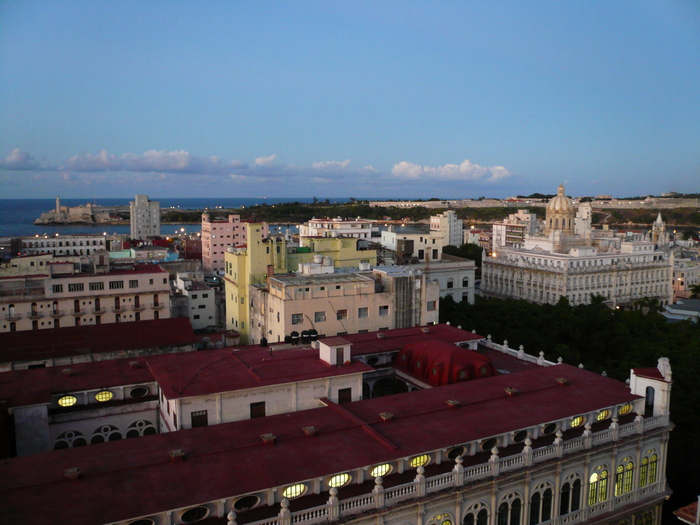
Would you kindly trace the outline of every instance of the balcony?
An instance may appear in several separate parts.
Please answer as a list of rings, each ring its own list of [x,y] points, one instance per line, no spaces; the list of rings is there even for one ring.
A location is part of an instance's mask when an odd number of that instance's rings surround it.
[[[155,304],[155,303],[151,305],[151,308],[157,310],[163,309],[166,306],[162,303],[159,303]]]
[[[70,313],[71,315],[76,316],[82,316],[86,314],[85,310],[81,309],[77,310],[72,310]]]
[[[17,321],[21,319],[21,314],[14,312],[13,313],[9,313],[5,315],[5,319],[8,321]]]
[[[121,306],[116,306],[112,307],[112,312],[117,313],[124,313],[125,311],[125,307],[120,305]]]
[[[28,318],[34,320],[39,319],[43,317],[43,313],[39,313],[38,311],[34,311],[29,313]]]
[[[49,315],[53,318],[56,318],[61,317],[65,314],[60,311],[61,310],[55,309],[54,311],[53,309]]]
[[[93,314],[100,315],[106,313],[106,308],[102,307],[97,308],[95,307],[94,306],[91,310]]]
[[[132,308],[133,311],[144,311],[146,308],[147,307],[143,304],[139,304],[141,305],[133,305]]]

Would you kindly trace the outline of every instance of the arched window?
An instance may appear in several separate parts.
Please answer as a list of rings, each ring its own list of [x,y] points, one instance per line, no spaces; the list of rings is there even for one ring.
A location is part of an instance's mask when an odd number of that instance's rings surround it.
[[[114,307],[115,311],[119,311],[120,309],[120,299],[119,297],[115,297],[114,300]]]
[[[602,466],[598,466],[594,472],[591,475],[589,479],[589,490],[588,505],[590,506],[603,501],[607,500],[608,471]]]
[[[652,417],[654,410],[654,403],[655,391],[653,387],[647,386],[645,394],[645,408],[644,417]]]
[[[80,302],[77,298],[75,301],[74,299],[74,313],[79,313],[80,311]]]
[[[477,504],[472,508],[469,509],[463,520],[463,525],[488,525],[489,518],[487,509],[481,504]]]
[[[614,496],[619,496],[632,490],[633,464],[631,461],[631,457],[627,457],[622,459],[622,460],[616,469],[614,491]]]
[[[58,315],[59,313],[59,304],[57,301],[53,301],[52,306],[52,312],[54,315]]]
[[[515,494],[511,494],[498,506],[497,525],[521,525],[521,512],[522,504],[520,498]]]
[[[447,281],[447,288],[450,289],[454,287],[454,280],[451,278],[450,277]]]
[[[134,306],[135,308],[139,308],[140,306],[140,298],[137,294],[134,298]]]
[[[153,298],[153,306],[155,307],[159,306],[159,297],[158,295],[154,295]]]
[[[539,485],[541,486],[536,487],[531,497],[530,506],[529,525],[536,525],[541,522],[547,521],[551,519],[552,509],[552,489],[545,484]]]
[[[462,287],[468,287],[469,285],[469,279],[468,277],[464,277],[462,281]]]

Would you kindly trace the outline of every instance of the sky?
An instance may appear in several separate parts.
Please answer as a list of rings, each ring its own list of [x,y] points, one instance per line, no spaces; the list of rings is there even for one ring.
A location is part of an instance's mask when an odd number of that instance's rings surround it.
[[[578,0],[284,1],[154,1],[0,0],[0,198],[54,198],[133,197],[136,193],[159,197],[479,198],[551,193],[563,182],[569,195],[637,196],[667,192],[700,192],[700,2],[696,0]]]

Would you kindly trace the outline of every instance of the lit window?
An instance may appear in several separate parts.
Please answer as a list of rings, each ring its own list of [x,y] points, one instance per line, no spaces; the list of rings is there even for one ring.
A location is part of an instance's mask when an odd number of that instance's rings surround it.
[[[597,418],[598,421],[602,421],[610,417],[611,412],[609,411],[611,410],[602,410],[602,411],[598,413]]]
[[[584,423],[584,417],[582,416],[575,416],[571,421],[571,428],[576,428],[580,426]]]
[[[628,403],[619,408],[619,414],[621,415],[625,415],[631,412],[633,407],[634,406],[630,403]]]
[[[426,454],[418,456],[412,458],[409,462],[409,464],[412,468],[416,468],[420,466],[423,466],[429,463],[430,459],[430,456]]]
[[[77,398],[74,396],[72,396],[68,395],[70,396],[65,396],[61,397],[58,401],[58,404],[63,407],[67,407],[75,405],[77,402]]]
[[[332,477],[329,481],[329,486],[334,488],[338,488],[343,486],[350,482],[350,475],[346,473],[342,473],[344,474],[339,474]]]
[[[370,471],[370,476],[375,478],[378,477],[382,477],[390,473],[392,469],[391,465],[387,463],[388,464],[382,464],[377,466]]]
[[[282,496],[287,499],[291,499],[296,498],[301,496],[305,493],[307,488],[304,484],[295,484],[289,486],[282,491]]]
[[[99,402],[104,402],[109,401],[114,398],[114,394],[110,391],[106,390],[98,392],[95,396],[95,399]]]

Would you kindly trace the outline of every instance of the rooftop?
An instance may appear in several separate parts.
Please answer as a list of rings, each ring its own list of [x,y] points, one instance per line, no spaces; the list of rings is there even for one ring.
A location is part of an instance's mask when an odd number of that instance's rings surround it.
[[[353,269],[353,273],[339,273],[311,275],[296,274],[284,275],[276,275],[270,278],[271,281],[278,281],[285,285],[295,286],[339,283],[358,282],[373,283],[374,281],[369,277],[359,274],[357,269]]]
[[[0,466],[0,493],[5,519],[15,523],[93,523],[107,523],[234,496],[378,464],[563,419],[636,400],[625,384],[575,367],[562,364],[436,388],[339,405],[325,401],[326,406],[303,411],[90,446],[3,460]],[[79,467],[80,478],[73,482],[65,480],[65,469]],[[169,450],[182,449],[185,461],[170,462]],[[276,436],[275,444],[265,445],[260,435],[270,433]],[[317,435],[307,438],[301,427],[315,426]],[[395,417],[385,422],[379,414],[388,411]],[[506,388],[517,389],[517,395],[507,395]],[[452,409],[445,401],[458,401]]]
[[[148,365],[165,396],[170,399],[175,399],[255,388],[269,385],[296,382],[328,377],[373,371],[372,367],[357,361],[342,367],[332,366],[319,358],[319,351],[308,347],[298,347],[294,349],[276,350],[272,347],[264,348],[249,346],[238,351],[230,348],[148,357]]]

